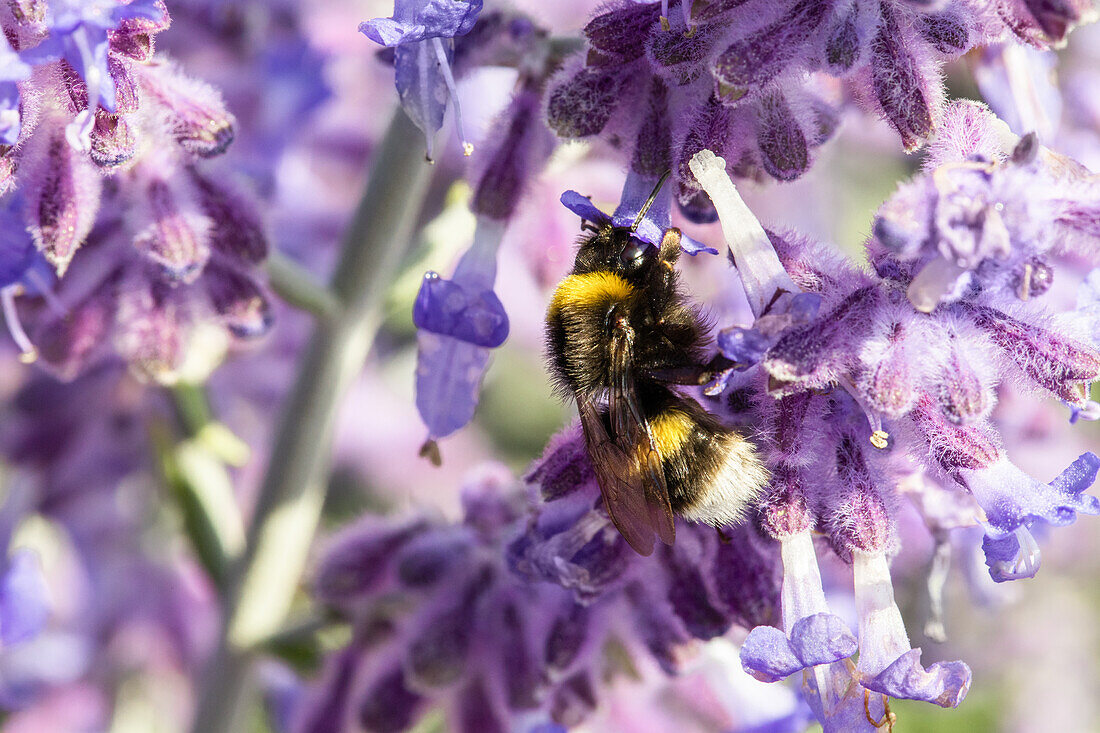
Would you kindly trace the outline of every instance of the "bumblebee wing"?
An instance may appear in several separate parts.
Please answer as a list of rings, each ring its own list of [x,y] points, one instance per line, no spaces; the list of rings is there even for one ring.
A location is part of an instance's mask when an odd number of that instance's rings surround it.
[[[624,323],[616,327],[610,346],[610,380],[609,405],[612,429],[616,442],[629,454],[636,455],[642,479],[642,489],[646,504],[650,524],[663,543],[673,545],[675,535],[674,520],[665,479],[662,457],[654,441],[650,427],[639,402],[634,380],[633,329]]]
[[[630,546],[641,555],[647,556],[652,553],[655,542],[655,533],[643,485],[643,479],[636,453],[631,450],[624,450],[623,446],[609,436],[592,398],[577,395],[578,408],[587,446],[608,513],[615,526]]]

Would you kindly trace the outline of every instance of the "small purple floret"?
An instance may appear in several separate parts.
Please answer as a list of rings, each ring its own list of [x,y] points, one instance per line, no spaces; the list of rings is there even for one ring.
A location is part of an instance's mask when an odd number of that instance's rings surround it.
[[[413,321],[418,328],[454,338],[480,347],[491,348],[499,346],[506,340],[509,332],[509,321],[500,300],[492,290],[475,290],[467,288],[456,282],[440,277],[437,273],[429,272],[425,276],[414,304]]]
[[[723,355],[740,365],[748,366],[759,363],[773,342],[754,328],[732,327],[719,332],[717,339],[717,344]]]
[[[472,29],[483,6],[482,0],[396,0],[394,16],[387,18],[376,18],[359,24],[359,31],[378,44],[391,47],[433,38],[452,38],[466,34]]]

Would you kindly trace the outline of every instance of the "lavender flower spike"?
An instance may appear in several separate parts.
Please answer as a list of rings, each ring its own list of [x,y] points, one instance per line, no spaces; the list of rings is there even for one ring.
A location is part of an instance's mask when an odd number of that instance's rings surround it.
[[[781,264],[767,234],[741,198],[727,173],[725,160],[709,150],[704,149],[695,154],[689,162],[690,169],[717,209],[723,232],[733,260],[744,285],[753,314],[758,318],[764,315],[779,293],[785,292],[794,294],[800,291]]]

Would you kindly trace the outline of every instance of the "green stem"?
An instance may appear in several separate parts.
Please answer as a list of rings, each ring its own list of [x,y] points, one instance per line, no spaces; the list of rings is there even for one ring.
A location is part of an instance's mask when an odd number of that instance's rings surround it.
[[[300,310],[306,311],[320,318],[329,318],[334,316],[340,311],[340,303],[336,295],[322,284],[317,282],[311,273],[295,261],[274,249],[266,260],[265,267],[271,288],[284,302]]]
[[[340,304],[339,312],[319,322],[299,365],[297,380],[285,405],[239,567],[229,583],[223,601],[225,622],[221,642],[208,668],[193,728],[196,733],[230,733],[243,721],[249,689],[250,659],[256,644],[281,629],[304,570],[309,549],[319,521],[330,460],[333,424],[342,396],[361,369],[379,327],[384,296],[407,249],[430,178],[431,168],[424,163],[422,134],[398,110],[376,152],[365,192],[347,232],[331,287]]]

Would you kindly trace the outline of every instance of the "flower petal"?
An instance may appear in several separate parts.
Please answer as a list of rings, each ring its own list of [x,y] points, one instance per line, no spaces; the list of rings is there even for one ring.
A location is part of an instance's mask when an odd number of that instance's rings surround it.
[[[600,226],[611,223],[611,217],[597,208],[589,198],[573,190],[567,190],[561,195],[560,200],[565,207],[585,220]]]
[[[390,47],[436,38],[452,38],[466,34],[472,29],[483,6],[482,0],[428,0],[411,20],[400,19],[396,11],[394,17],[373,19],[359,24],[359,31],[377,43]],[[407,0],[397,0],[397,6],[408,4]]]
[[[508,317],[499,299],[492,290],[473,290],[429,271],[425,276],[414,304],[413,319],[416,327],[438,334],[448,336],[480,347],[491,348],[501,345],[507,338],[509,331]]]
[[[479,399],[479,387],[490,356],[490,349],[452,337],[423,330],[418,335],[418,360],[416,390],[418,410],[432,438],[440,438],[451,434],[467,424],[472,417]]]
[[[869,689],[891,697],[931,702],[942,707],[957,707],[967,694],[971,680],[971,669],[961,661],[935,663],[926,670],[920,664],[921,649],[917,648],[903,654],[879,674],[872,678],[863,680],[863,685]]]
[[[794,624],[791,634],[790,643],[792,649],[805,666],[829,664],[851,656],[858,649],[858,642],[845,623],[840,617],[830,613],[818,613],[803,618]]]
[[[787,677],[805,666],[795,653],[783,632],[772,626],[759,626],[751,630],[741,649],[741,660],[744,670],[757,679],[768,682],[774,682]]]

